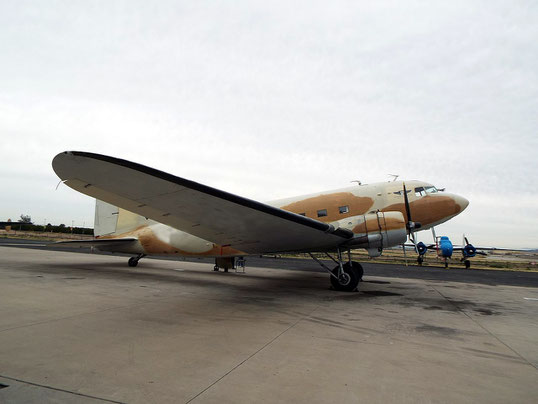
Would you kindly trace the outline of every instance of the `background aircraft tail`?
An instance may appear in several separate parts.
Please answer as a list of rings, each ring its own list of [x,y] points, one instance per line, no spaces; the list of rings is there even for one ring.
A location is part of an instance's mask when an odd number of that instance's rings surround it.
[[[148,221],[143,217],[105,202],[96,199],[94,226],[94,236],[97,237],[108,235],[119,235],[135,229],[146,223]]]

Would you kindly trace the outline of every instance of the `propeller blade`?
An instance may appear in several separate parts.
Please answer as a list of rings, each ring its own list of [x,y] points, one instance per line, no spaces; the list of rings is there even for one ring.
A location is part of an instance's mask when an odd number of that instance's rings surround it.
[[[404,182],[403,185],[404,201],[406,213],[408,223],[412,222],[410,208],[407,192],[407,190]]]
[[[413,230],[421,228],[421,223],[413,221],[411,216],[409,199],[408,198],[407,190],[404,182],[402,182],[403,188],[404,200],[404,204],[406,215],[407,221],[406,225],[408,232],[412,239],[413,241],[414,239],[414,237]],[[412,242],[415,244],[415,248],[416,246],[416,240]]]

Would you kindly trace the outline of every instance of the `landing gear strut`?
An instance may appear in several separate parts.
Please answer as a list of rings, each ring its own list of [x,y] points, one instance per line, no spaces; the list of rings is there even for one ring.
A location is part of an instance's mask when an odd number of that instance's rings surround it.
[[[341,250],[337,250],[338,259],[333,258],[329,253],[324,253],[332,260],[338,264],[335,268],[331,270],[324,264],[310,253],[309,254],[319,265],[329,272],[331,284],[334,289],[340,291],[348,291],[348,292],[356,290],[359,283],[362,279],[363,273],[363,269],[360,263],[351,260],[350,250],[348,250],[348,260],[344,265]]]
[[[129,258],[128,263],[129,267],[135,267],[138,265],[138,261],[142,258],[146,256],[146,254],[139,254],[135,257],[133,257]]]

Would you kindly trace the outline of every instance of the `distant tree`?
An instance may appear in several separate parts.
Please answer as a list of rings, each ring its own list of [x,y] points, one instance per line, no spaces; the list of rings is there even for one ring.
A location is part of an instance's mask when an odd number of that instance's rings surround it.
[[[19,219],[18,222],[23,223],[31,223],[31,216],[29,215],[21,214]]]

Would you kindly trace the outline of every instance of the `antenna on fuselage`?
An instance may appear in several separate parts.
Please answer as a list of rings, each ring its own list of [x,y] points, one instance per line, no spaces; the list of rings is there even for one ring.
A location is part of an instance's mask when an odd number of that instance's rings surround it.
[[[394,180],[388,182],[392,182],[396,181],[396,179],[400,176],[396,174],[389,174],[387,175],[394,178],[392,179]]]
[[[353,181],[349,181],[353,183],[354,182],[356,182],[359,186],[362,185],[361,181],[359,180],[351,180]]]

